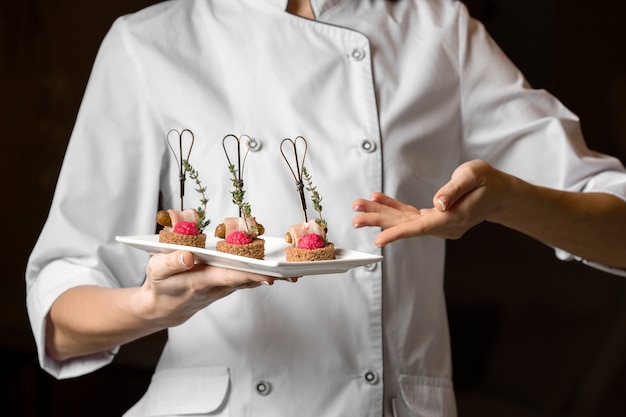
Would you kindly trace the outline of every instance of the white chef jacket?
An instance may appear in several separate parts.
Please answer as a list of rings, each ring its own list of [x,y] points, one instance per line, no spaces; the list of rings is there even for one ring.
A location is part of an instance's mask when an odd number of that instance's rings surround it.
[[[73,132],[47,222],[29,261],[27,273],[28,307],[42,367],[60,379],[88,373],[112,361],[110,351],[59,363],[44,354],[45,315],[58,295],[75,285],[141,286],[148,254],[115,242],[115,236],[154,234],[157,208],[179,208],[178,167],[164,137],[172,129],[190,129],[196,136],[190,160],[207,189],[207,215],[215,225],[238,212],[230,199],[231,184],[221,140],[226,134],[250,135],[258,145],[248,154],[244,172],[246,199],[268,236],[282,236],[290,225],[303,221],[296,186],[280,153],[280,140],[303,135],[309,143],[306,164],[323,199],[323,213],[329,224],[329,238],[339,247],[385,256],[383,263],[354,269],[344,274],[305,277],[296,284],[279,282],[272,286],[237,292],[203,309],[185,323],[169,330],[169,338],[147,393],[127,416],[211,415],[228,416],[452,416],[456,415],[443,284],[445,241],[431,236],[395,242],[381,251],[373,246],[376,228],[352,229],[352,201],[380,190],[417,207],[432,207],[431,198],[461,162],[477,158],[538,185],[577,191],[603,191],[626,197],[626,175],[619,161],[587,150],[576,117],[545,91],[534,91],[460,2],[448,0],[367,1],[312,0],[317,22],[285,13],[286,0],[182,0],[164,2],[117,20],[101,45]],[[184,206],[197,208],[200,196],[188,179]]]

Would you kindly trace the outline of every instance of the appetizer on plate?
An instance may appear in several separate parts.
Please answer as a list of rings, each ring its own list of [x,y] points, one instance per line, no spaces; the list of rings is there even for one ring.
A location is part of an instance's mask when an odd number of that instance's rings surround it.
[[[159,243],[166,243],[205,248],[207,235],[203,233],[202,220],[195,209],[176,210],[170,209],[168,210],[160,210],[156,217],[157,223],[163,227],[159,232]]]
[[[159,232],[159,243],[166,243],[205,248],[207,235],[203,233],[204,228],[210,224],[210,220],[205,218],[207,199],[205,195],[206,187],[202,186],[198,173],[189,162],[189,158],[193,144],[194,138],[193,134],[190,130],[186,129],[181,132],[172,129],[167,136],[167,143],[177,159],[179,169],[180,191],[180,210],[171,209],[165,210],[159,210],[156,216],[156,221],[162,228]],[[196,209],[188,208],[183,210],[184,187],[187,173],[194,180],[197,186],[196,190],[201,194],[200,206]],[[183,158],[182,150],[184,137],[188,133],[191,140],[186,158]],[[177,154],[171,144],[170,137],[172,133],[178,133],[178,143],[180,151],[180,155]]]
[[[313,185],[312,178],[304,165],[307,149],[306,139],[299,135],[295,140],[284,139],[281,144],[281,152],[295,179],[301,203],[304,222],[290,226],[285,236],[285,241],[290,244],[285,250],[285,257],[287,262],[305,262],[335,259],[335,245],[327,240],[327,223],[322,214],[321,198],[318,192],[317,187]],[[310,193],[312,205],[319,217],[308,221],[306,202],[304,195],[304,188]],[[284,144],[292,144],[294,154],[294,165],[290,164],[283,150]],[[298,158],[298,143],[303,145],[302,160]]]
[[[249,203],[245,201],[245,192],[243,178],[243,172],[245,161],[251,145],[251,138],[245,134],[239,138],[233,135],[227,135],[223,140],[223,145],[227,160],[232,183],[234,189],[231,193],[232,201],[238,208],[239,217],[227,217],[215,230],[215,237],[224,239],[216,242],[216,251],[257,259],[264,259],[265,251],[265,241],[258,237],[264,233],[264,227],[256,221],[256,218],[251,215],[251,208]],[[228,140],[233,140],[236,145],[237,157],[237,168],[231,161],[226,144]],[[248,139],[247,149],[242,160],[240,148],[242,138]]]

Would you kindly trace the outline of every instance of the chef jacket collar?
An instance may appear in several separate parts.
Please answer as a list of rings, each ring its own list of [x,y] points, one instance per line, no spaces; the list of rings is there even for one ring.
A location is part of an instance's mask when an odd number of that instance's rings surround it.
[[[319,17],[320,14],[336,5],[342,1],[347,2],[344,0],[311,0],[311,5],[315,16]],[[282,10],[286,10],[288,0],[264,0],[269,4]]]
[[[266,2],[271,4],[274,6],[279,8],[283,10],[286,10],[287,2],[287,0],[265,0]]]

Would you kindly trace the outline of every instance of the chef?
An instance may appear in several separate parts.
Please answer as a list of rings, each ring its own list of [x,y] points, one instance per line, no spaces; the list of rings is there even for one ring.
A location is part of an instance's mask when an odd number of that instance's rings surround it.
[[[586,149],[576,116],[545,91],[533,90],[461,2],[450,0],[363,1],[351,0],[172,0],[117,19],[101,45],[73,131],[47,221],[30,258],[26,274],[28,309],[42,367],[56,378],[76,377],[108,365],[123,344],[167,327],[168,340],[147,392],[125,416],[291,416],[452,417],[456,414],[443,283],[445,240],[484,220],[496,221],[532,235],[563,209],[572,208],[546,240],[562,259],[578,259],[620,274],[625,233],[603,233],[625,219],[626,173],[618,160]],[[306,165],[322,197],[329,238],[337,247],[385,257],[383,261],[336,274],[302,276],[294,283],[259,273],[226,269],[197,262],[189,249],[155,256],[116,241],[116,236],[154,235],[156,211],[178,207],[180,194],[179,167],[166,138],[171,129],[192,131],[195,139],[188,158],[206,187],[208,217],[216,225],[225,217],[237,215],[221,139],[230,134],[252,138],[243,176],[248,203],[267,236],[281,236],[302,218],[298,190],[279,152],[282,139],[303,136],[308,142]],[[187,179],[183,205],[196,208],[202,198]],[[534,209],[511,204],[531,195]],[[549,205],[553,191],[571,203]],[[592,248],[614,248],[599,258]],[[584,194],[586,205],[575,203]]]

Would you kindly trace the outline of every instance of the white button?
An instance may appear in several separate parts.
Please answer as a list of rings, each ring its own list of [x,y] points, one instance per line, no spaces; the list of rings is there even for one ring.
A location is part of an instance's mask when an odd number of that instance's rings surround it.
[[[259,151],[262,147],[262,143],[260,140],[253,138],[251,138],[249,143],[250,149],[251,151],[255,152]]]
[[[376,143],[370,140],[366,139],[364,140],[363,140],[361,144],[361,148],[364,152],[369,153],[371,153],[375,151],[376,149]]]
[[[271,389],[271,384],[267,381],[262,380],[256,383],[256,390],[259,395],[266,396],[270,393]]]
[[[353,48],[351,55],[354,60],[359,61],[363,60],[366,56],[366,54],[364,50],[360,48],[355,48],[354,50]]]
[[[369,370],[363,373],[363,377],[366,382],[371,385],[374,385],[378,383],[379,378],[377,373],[373,371]]]
[[[378,265],[377,263],[372,263],[364,266],[364,267],[367,271],[372,272],[376,270]]]

